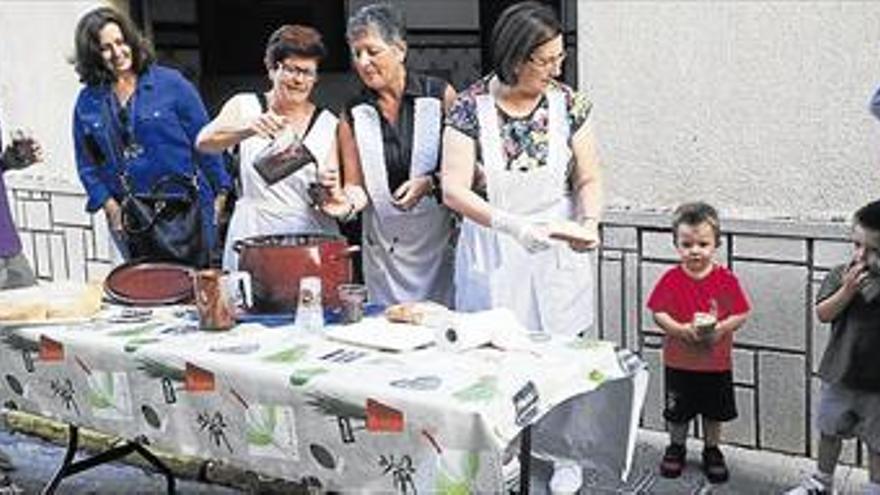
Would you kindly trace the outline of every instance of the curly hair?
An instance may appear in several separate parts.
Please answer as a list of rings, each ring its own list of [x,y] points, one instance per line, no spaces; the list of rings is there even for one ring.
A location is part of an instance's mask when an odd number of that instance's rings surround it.
[[[268,71],[273,69],[276,64],[291,56],[316,59],[319,63],[327,53],[321,34],[314,28],[302,25],[283,25],[274,31],[270,36],[267,42],[264,63]]]
[[[99,85],[116,81],[116,75],[108,66],[101,53],[100,40],[100,32],[109,22],[118,25],[125,41],[131,47],[133,70],[138,74],[143,73],[155,60],[155,55],[149,42],[138,30],[129,18],[115,9],[108,7],[100,7],[87,12],[78,22],[75,32],[75,54],[73,63],[81,82],[87,85]]]

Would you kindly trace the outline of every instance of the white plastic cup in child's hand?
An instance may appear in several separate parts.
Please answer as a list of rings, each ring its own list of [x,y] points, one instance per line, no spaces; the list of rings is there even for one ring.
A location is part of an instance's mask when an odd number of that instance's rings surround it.
[[[716,330],[717,320],[716,316],[710,313],[705,313],[699,312],[694,315],[693,323],[701,340],[709,340]]]

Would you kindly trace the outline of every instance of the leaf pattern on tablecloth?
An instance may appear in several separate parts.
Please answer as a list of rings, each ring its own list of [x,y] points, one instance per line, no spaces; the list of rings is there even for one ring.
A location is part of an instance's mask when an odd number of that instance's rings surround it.
[[[166,325],[164,322],[152,322],[139,325],[133,327],[107,332],[106,335],[113,337],[133,337],[142,335],[149,332],[153,331]]]
[[[480,464],[479,454],[475,452],[467,452],[463,456],[459,456],[458,465],[454,467],[452,465],[453,461],[449,459],[450,455],[446,453],[439,454],[439,460],[440,468],[435,483],[435,492],[444,495],[468,495],[475,492],[476,487],[474,485]]]
[[[114,410],[121,413],[129,413],[120,407],[120,398],[118,394],[124,394],[127,390],[117,390],[114,373],[112,372],[100,370],[92,370],[88,375],[86,380],[88,391],[86,395],[87,401],[92,408],[98,410]]]
[[[313,377],[329,372],[326,368],[314,367],[316,368],[305,368],[296,370],[290,375],[289,380],[290,384],[295,387],[305,386]]]
[[[597,369],[593,369],[588,375],[588,379],[593,382],[600,384],[605,381],[606,377],[604,373]]]
[[[484,375],[479,378],[478,381],[468,386],[453,393],[452,396],[457,399],[464,402],[481,402],[490,401],[499,394],[498,379],[495,375]]]
[[[2,338],[4,343],[13,350],[25,352],[36,353],[39,351],[39,342],[35,340],[30,339],[19,334],[13,330],[8,330],[3,332],[3,336]]]
[[[249,444],[260,446],[266,446],[274,443],[274,434],[277,421],[277,407],[270,405],[266,405],[256,412],[252,412],[249,408],[247,416],[247,440]]]
[[[186,374],[184,368],[178,368],[150,358],[138,358],[138,369],[144,372],[147,376],[158,379],[167,378],[176,382],[184,382]]]
[[[289,348],[263,357],[261,361],[276,363],[292,364],[297,362],[306,356],[310,345],[304,344],[299,344]]]
[[[128,341],[123,345],[123,350],[128,353],[132,353],[136,352],[143,346],[156,343],[161,342],[161,339],[154,337],[144,337],[142,338],[135,338]]]
[[[366,420],[367,416],[366,407],[359,404],[345,401],[329,395],[317,392],[307,394],[308,399],[307,403],[320,413],[327,416],[345,417],[355,419]]]

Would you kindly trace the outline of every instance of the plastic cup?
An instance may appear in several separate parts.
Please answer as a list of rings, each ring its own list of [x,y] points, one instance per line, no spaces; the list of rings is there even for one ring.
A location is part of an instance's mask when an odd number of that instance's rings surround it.
[[[324,322],[323,317],[322,294],[321,278],[315,276],[301,277],[295,321],[296,326],[310,333],[320,333],[323,329]]]
[[[363,318],[364,310],[364,304],[367,298],[367,288],[362,284],[343,284],[338,286],[338,294],[341,307],[343,323],[348,324],[359,322]]]
[[[715,328],[717,324],[717,318],[712,313],[696,313],[694,316],[694,324],[701,339],[706,340],[715,332]]]

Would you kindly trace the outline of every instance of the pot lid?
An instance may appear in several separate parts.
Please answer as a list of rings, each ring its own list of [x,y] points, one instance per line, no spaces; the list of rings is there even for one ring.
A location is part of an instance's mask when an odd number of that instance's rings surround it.
[[[128,262],[113,269],[104,282],[105,292],[110,298],[119,303],[138,306],[145,306],[175,304],[187,302],[193,300],[193,286],[192,275],[194,271],[191,267],[177,263],[165,262]]]

